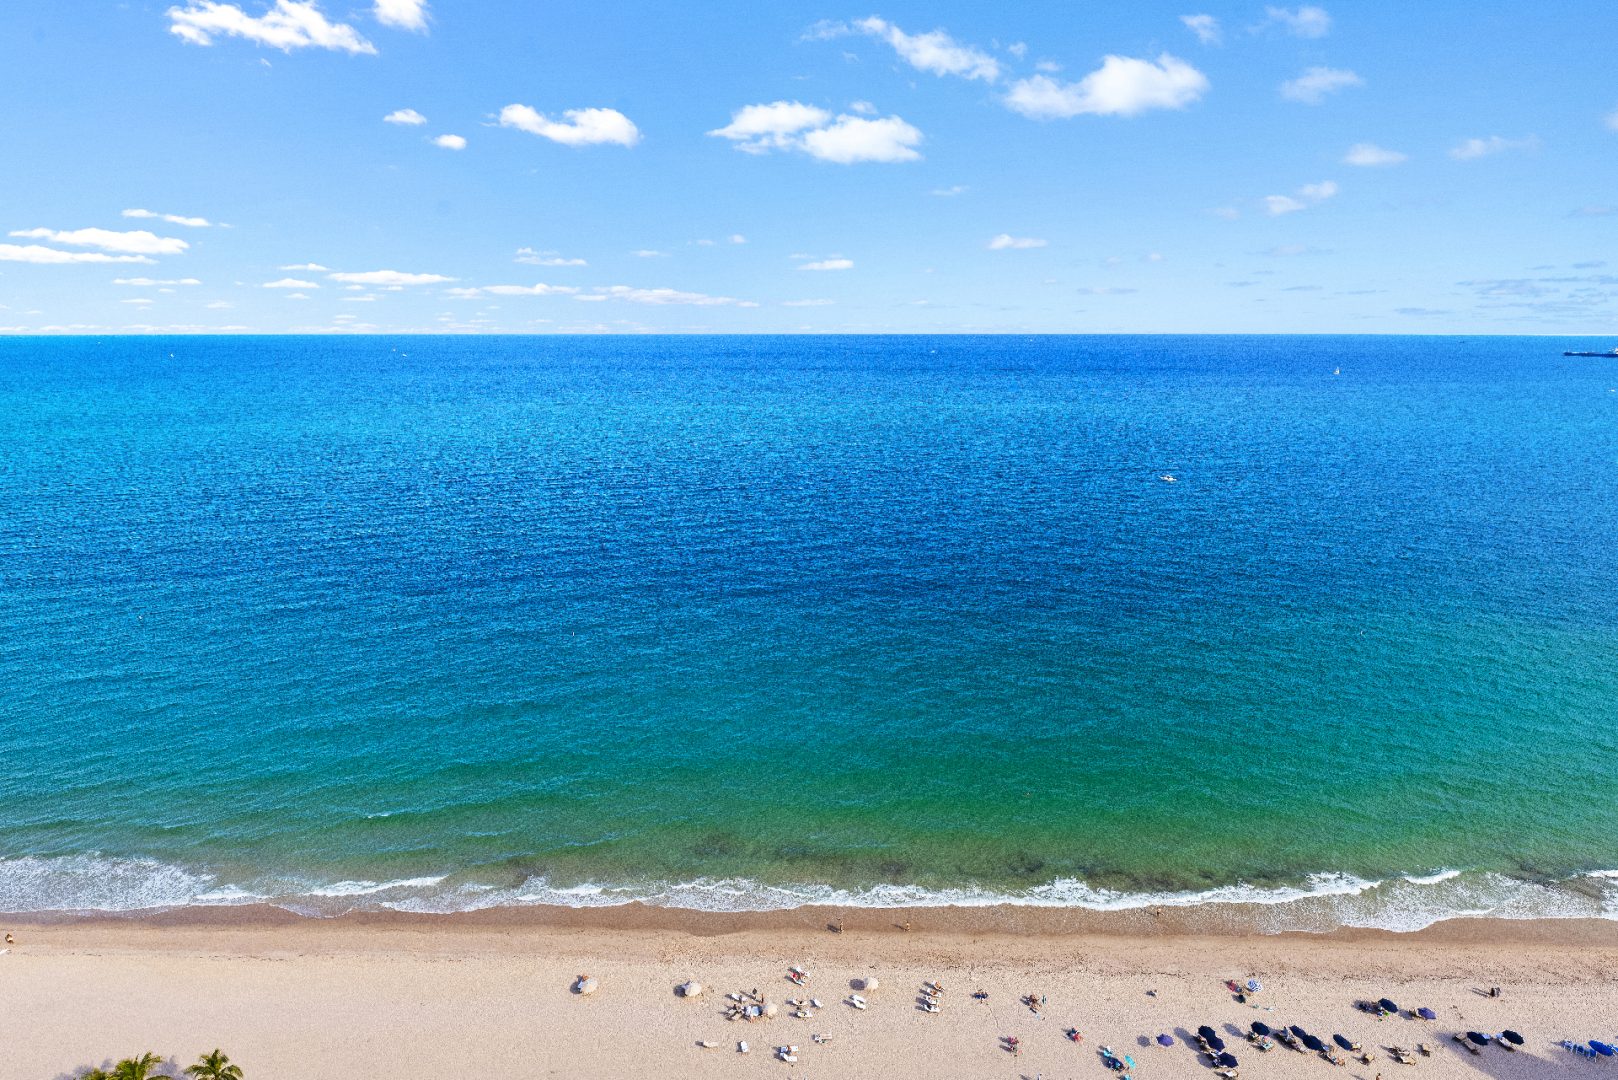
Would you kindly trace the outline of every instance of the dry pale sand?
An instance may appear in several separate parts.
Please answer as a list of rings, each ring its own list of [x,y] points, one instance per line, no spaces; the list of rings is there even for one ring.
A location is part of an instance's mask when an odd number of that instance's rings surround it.
[[[1323,1037],[1339,1031],[1370,1046],[1431,1041],[1437,1053],[1409,1068],[1387,1059],[1343,1068],[1280,1048],[1262,1055],[1231,1038],[1245,1078],[1350,1077],[1512,1078],[1611,1075],[1611,1067],[1577,1058],[1555,1042],[1618,1035],[1618,926],[1605,923],[1449,923],[1412,936],[1359,931],[1324,935],[1211,934],[1135,916],[1101,925],[1076,916],[983,912],[850,912],[842,934],[824,928],[836,913],[806,911],[780,916],[700,916],[621,909],[616,912],[305,920],[270,912],[184,913],[156,919],[9,923],[18,940],[0,960],[0,1080],[44,1080],[146,1049],[187,1061],[218,1045],[245,1067],[249,1080],[314,1080],[542,1077],[1059,1078],[1108,1076],[1094,1050],[1105,1043],[1136,1057],[1139,1077],[1210,1077],[1190,1047],[1143,1045],[1147,1036],[1210,1024],[1227,1034],[1255,1019],[1301,1025]],[[826,1006],[812,1019],[730,1024],[720,1016],[724,992],[756,987],[774,999],[819,996]],[[1506,1028],[1528,1036],[1524,1052],[1465,1055],[1448,1038],[1455,1030]],[[1432,1006],[1440,1021],[1377,1020],[1354,1010],[1354,1000],[1387,995],[1405,1007]],[[851,978],[875,974],[882,982],[864,1013],[843,1005]],[[947,985],[941,1015],[919,1012],[915,990],[934,977]],[[1255,1008],[1236,1001],[1223,982],[1255,975],[1266,984]],[[585,999],[568,992],[573,976],[587,972],[600,979],[600,991]],[[672,987],[693,976],[712,989],[700,1000],[679,1000]],[[770,1050],[786,1042],[801,1046],[795,1067],[774,1061]],[[1043,993],[1050,1003],[1040,1017],[1017,1002],[1027,992]],[[807,992],[784,981],[792,963],[812,972]],[[1001,1049],[1003,1035],[1022,1039],[1020,1058]],[[1488,984],[1504,987],[1497,1000],[1473,992]],[[1086,1034],[1081,1046],[1063,1037],[1070,1024]],[[828,1046],[811,1042],[815,1031],[835,1036]]]

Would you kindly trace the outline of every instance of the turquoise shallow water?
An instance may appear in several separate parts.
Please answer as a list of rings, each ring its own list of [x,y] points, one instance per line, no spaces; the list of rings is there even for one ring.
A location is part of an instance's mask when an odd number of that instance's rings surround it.
[[[303,910],[651,899],[710,908],[940,900],[1094,905],[1320,896],[1330,918],[1401,926],[1464,910],[1537,915],[1617,911],[1618,818],[1618,366],[1559,355],[1572,341],[1488,338],[211,338],[0,340],[0,880],[0,909],[129,908],[267,897]]]

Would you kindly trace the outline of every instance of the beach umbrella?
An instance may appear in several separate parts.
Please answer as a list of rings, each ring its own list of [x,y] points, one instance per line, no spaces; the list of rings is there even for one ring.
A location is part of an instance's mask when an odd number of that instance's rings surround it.
[[[1238,1064],[1238,1060],[1234,1055],[1227,1052],[1219,1055],[1216,1060],[1216,1064],[1220,1067],[1227,1068],[1235,1068]]]
[[[1480,1046],[1488,1045],[1489,1037],[1481,1033],[1474,1031],[1468,1031],[1467,1038],[1474,1043]]]
[[[1300,1036],[1300,1039],[1308,1049],[1315,1052],[1319,1052],[1326,1049],[1326,1044],[1316,1037],[1311,1035],[1306,1035]]]
[[[1397,1013],[1399,1010],[1397,1005],[1389,999],[1385,997],[1378,1000],[1378,1005],[1383,1009],[1390,1013]]]
[[[1614,1047],[1599,1041],[1591,1040],[1589,1044],[1592,1049],[1602,1056],[1607,1057],[1614,1056]]]
[[[1136,1063],[1132,1057],[1126,1054],[1122,1059],[1127,1069],[1132,1070],[1136,1067]]]
[[[1514,1045],[1520,1046],[1524,1045],[1525,1039],[1518,1033],[1510,1029],[1506,1029],[1501,1032],[1501,1037]]]
[[[1351,1040],[1340,1034],[1334,1034],[1333,1038],[1337,1045],[1345,1050],[1353,1051],[1355,1047]]]
[[[1417,1015],[1426,1020],[1436,1020],[1436,1015],[1435,1011],[1427,1007],[1422,1007],[1417,1010]]]
[[[1293,1035],[1301,1039],[1308,1037],[1308,1033],[1299,1026],[1294,1025],[1289,1028]]]
[[[1211,1042],[1217,1038],[1217,1034],[1211,1026],[1204,1025],[1197,1028],[1197,1034],[1205,1040]]]
[[[1173,1037],[1167,1034],[1161,1034],[1156,1037],[1156,1041],[1160,1046],[1167,1047],[1172,1047],[1175,1043]]]
[[[1271,1030],[1267,1025],[1260,1021],[1254,1021],[1251,1025],[1251,1030],[1256,1034],[1262,1037],[1267,1036],[1271,1034]]]

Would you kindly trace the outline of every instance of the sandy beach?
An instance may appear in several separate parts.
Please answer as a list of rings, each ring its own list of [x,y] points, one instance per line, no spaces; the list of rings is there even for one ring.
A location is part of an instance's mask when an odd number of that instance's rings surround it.
[[[1561,1039],[1609,1038],[1618,1028],[1618,926],[1600,922],[1449,922],[1412,935],[1350,930],[1322,936],[1213,933],[1164,917],[1000,910],[816,911],[737,916],[627,908],[604,911],[528,910],[447,917],[366,915],[316,921],[265,909],[180,912],[154,918],[7,922],[16,941],[0,959],[0,1079],[42,1080],[149,1049],[184,1063],[219,1045],[256,1078],[610,1077],[1075,1077],[1108,1075],[1096,1052],[1104,1044],[1136,1058],[1139,1076],[1174,1078],[1211,1075],[1186,1037],[1200,1024],[1213,1025],[1242,1059],[1242,1076],[1288,1078],[1332,1072],[1326,1061],[1280,1047],[1261,1055],[1235,1035],[1253,1020],[1300,1025],[1324,1038],[1341,1031],[1378,1055],[1370,1066],[1351,1061],[1341,1076],[1520,1077],[1585,1076],[1598,1067],[1554,1045]],[[825,1005],[810,1019],[726,1022],[723,995],[756,988],[772,1001],[818,997]],[[1509,1028],[1527,1036],[1523,1051],[1466,1054],[1449,1039],[1456,1030]],[[1378,1020],[1353,1008],[1358,999],[1382,997],[1438,1012],[1438,1021]],[[1391,1060],[1382,1046],[1424,1041],[1436,1050],[1409,1069]],[[925,979],[943,981],[940,1013],[921,1012],[917,992]],[[878,977],[864,1012],[848,1006],[851,979]],[[1249,1003],[1238,1002],[1225,983],[1253,976],[1265,986]],[[691,978],[709,988],[699,999],[681,1000],[673,988]],[[600,981],[588,998],[569,992],[575,977],[586,972]],[[775,1046],[798,1045],[795,1066],[774,1060]],[[810,972],[803,990],[785,979],[793,964]],[[1031,992],[1049,1003],[1037,1014],[1018,1000]],[[1159,1032],[1177,1036],[1171,1049],[1149,1042]],[[1007,1035],[1021,1041],[1019,1056],[1004,1048]],[[1085,1035],[1077,1046],[1063,1035],[1072,1026]]]

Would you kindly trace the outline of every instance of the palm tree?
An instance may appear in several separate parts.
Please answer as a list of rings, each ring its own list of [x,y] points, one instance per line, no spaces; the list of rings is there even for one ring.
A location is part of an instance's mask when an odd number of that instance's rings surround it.
[[[198,1062],[186,1068],[185,1072],[196,1080],[243,1080],[243,1073],[240,1067],[231,1063],[229,1058],[216,1048],[213,1052],[199,1057]]]
[[[163,1061],[157,1055],[148,1052],[136,1057],[119,1061],[110,1075],[110,1080],[154,1080],[155,1075],[154,1071]]]

